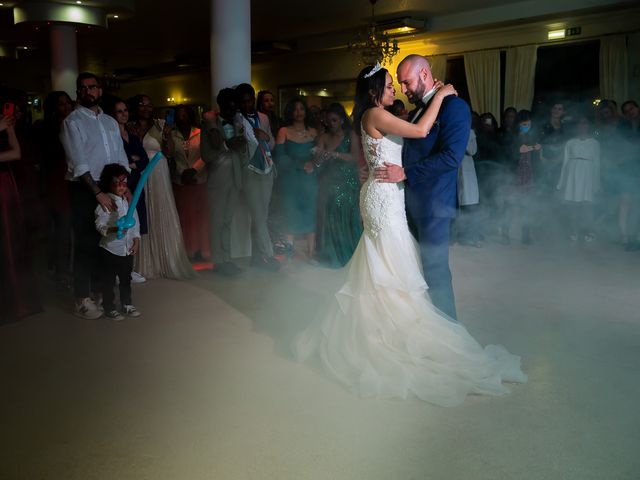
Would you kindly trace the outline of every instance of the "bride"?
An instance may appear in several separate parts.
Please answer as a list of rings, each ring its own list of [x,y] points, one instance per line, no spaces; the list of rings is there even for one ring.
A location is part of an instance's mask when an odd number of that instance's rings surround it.
[[[526,375],[520,370],[520,358],[511,354],[502,346],[490,345],[484,348],[474,340],[463,326],[450,320],[432,305],[427,296],[427,287],[422,273],[418,244],[409,231],[406,217],[402,184],[380,183],[374,179],[374,169],[387,163],[402,164],[402,138],[420,138],[426,136],[436,120],[443,98],[456,93],[451,85],[441,86],[423,116],[414,124],[401,120],[385,110],[396,99],[391,74],[378,66],[364,68],[358,77],[356,89],[355,124],[361,126],[363,147],[370,174],[361,191],[360,208],[364,226],[364,233],[347,268],[346,281],[337,293],[327,313],[309,326],[294,342],[294,352],[298,360],[318,356],[327,374],[365,397],[404,398],[411,395],[440,406],[454,406],[462,403],[467,394],[503,395],[510,391],[502,382],[526,382]]]

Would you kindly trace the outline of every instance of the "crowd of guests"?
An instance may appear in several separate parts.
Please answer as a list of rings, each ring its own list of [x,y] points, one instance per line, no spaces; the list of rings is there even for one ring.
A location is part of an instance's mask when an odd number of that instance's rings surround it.
[[[455,225],[457,230],[452,238],[464,243],[479,245],[481,239],[495,232],[501,243],[508,244],[512,241],[513,225],[519,224],[521,243],[530,244],[553,222],[564,226],[563,235],[571,242],[592,242],[599,236],[608,237],[613,231],[626,251],[640,249],[638,223],[640,212],[640,112],[635,100],[626,101],[619,110],[614,100],[603,100],[596,106],[577,106],[570,108],[560,101],[553,103],[546,115],[534,117],[530,111],[508,108],[503,112],[500,125],[491,113],[474,114],[467,154],[460,170],[458,190],[461,210]]]
[[[84,72],[77,79],[77,103],[64,92],[51,92],[44,101],[44,119],[29,127],[19,101],[0,117],[0,208],[2,212],[0,324],[41,310],[31,265],[32,239],[39,225],[46,225],[48,265],[56,280],[69,282],[75,297],[75,314],[84,318],[108,317],[115,320],[141,315],[132,302],[131,283],[157,277],[184,279],[194,276],[193,262],[212,261],[213,273],[235,277],[243,270],[233,261],[232,242],[240,214],[250,218],[251,266],[276,272],[287,258],[298,257],[313,264],[339,268],[349,261],[362,233],[359,205],[359,170],[363,163],[359,136],[342,104],[332,103],[325,108],[309,107],[301,96],[290,99],[279,117],[273,93],[264,90],[257,94],[249,83],[222,89],[217,96],[218,109],[205,112],[200,120],[188,104],[171,108],[165,118],[158,118],[151,98],[141,93],[127,100],[104,94],[97,76]],[[593,242],[609,219],[614,218],[625,250],[638,249],[640,162],[640,109],[635,101],[626,101],[619,110],[614,101],[604,100],[595,108],[569,110],[561,101],[553,104],[546,118],[534,118],[530,111],[506,108],[499,123],[491,113],[473,114],[472,130],[458,177],[459,214],[452,227],[452,242],[477,246],[495,233],[502,244],[511,243],[513,225],[518,224],[522,243],[534,243],[544,217],[563,212],[569,242]],[[128,213],[132,196],[147,166],[155,159],[134,211],[135,226],[123,229],[119,220]],[[393,114],[406,118],[408,113],[401,101],[390,107]],[[114,296],[114,284],[119,283],[119,307]]]
[[[77,78],[77,103],[64,92],[50,92],[44,103],[44,119],[30,127],[21,117],[19,101],[15,103],[16,112],[1,116],[2,145],[0,149],[4,235],[8,237],[2,245],[3,281],[2,323],[41,310],[30,263],[33,249],[29,242],[29,223],[46,225],[49,267],[56,281],[67,282],[75,295],[75,315],[90,319],[106,316],[115,320],[141,315],[132,302],[131,283],[157,277],[184,279],[194,276],[193,262],[211,260],[215,274],[235,276],[243,270],[232,261],[232,233],[235,215],[244,214],[250,218],[251,266],[277,272],[285,258],[296,255],[312,262],[338,268],[349,261],[361,234],[358,200],[359,140],[342,105],[332,104],[324,111],[308,109],[302,97],[288,102],[282,119],[276,113],[273,93],[259,92],[258,99],[249,83],[221,90],[217,96],[218,110],[205,112],[199,120],[190,105],[175,106],[163,119],[156,117],[152,100],[143,93],[127,100],[104,94],[97,76],[85,72]],[[156,159],[135,206],[135,225],[124,229],[118,221],[127,215],[133,194],[151,160]],[[13,177],[18,165],[29,165],[27,188]],[[117,282],[121,294],[118,306],[113,293]],[[294,247],[296,238],[304,241],[299,253]],[[28,133],[20,139],[18,124]]]

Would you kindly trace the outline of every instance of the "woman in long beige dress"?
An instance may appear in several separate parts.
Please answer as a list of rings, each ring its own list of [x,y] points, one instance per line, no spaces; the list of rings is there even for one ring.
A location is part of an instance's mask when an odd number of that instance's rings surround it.
[[[149,234],[142,236],[139,256],[137,254],[135,269],[147,278],[161,277],[175,279],[194,278],[196,274],[187,256],[175,203],[167,158],[163,156],[149,176],[145,186]],[[157,152],[162,152],[163,137],[166,137],[165,121],[153,118],[153,105],[147,95],[138,95],[130,101],[129,111],[133,113],[134,121],[130,128],[142,139],[144,149],[151,160]]]

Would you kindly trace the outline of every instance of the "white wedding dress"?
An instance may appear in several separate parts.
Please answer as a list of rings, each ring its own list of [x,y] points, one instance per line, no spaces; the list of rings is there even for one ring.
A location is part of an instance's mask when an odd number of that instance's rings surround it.
[[[520,357],[512,355],[503,347],[491,345],[484,348],[473,339],[464,327],[449,320],[430,303],[427,294],[427,286],[422,274],[418,246],[407,225],[402,184],[380,183],[373,179],[373,169],[386,162],[401,164],[402,138],[390,136],[374,139],[362,131],[362,140],[370,176],[361,189],[360,206],[365,231],[347,268],[346,282],[336,294],[329,311],[311,324],[294,342],[294,352],[298,360],[318,356],[327,374],[366,397],[403,398],[413,394],[423,400],[442,406],[454,406],[462,403],[467,394],[503,395],[510,391],[502,382],[525,382],[527,378],[520,368]]]

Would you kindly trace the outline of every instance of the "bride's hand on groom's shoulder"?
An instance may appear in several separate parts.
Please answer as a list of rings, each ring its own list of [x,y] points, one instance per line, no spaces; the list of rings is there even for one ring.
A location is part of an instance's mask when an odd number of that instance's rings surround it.
[[[442,85],[438,90],[436,94],[436,96],[440,96],[443,100],[445,96],[454,95],[457,97],[458,93],[452,84],[445,84],[447,85]],[[438,82],[441,83],[443,82]]]

